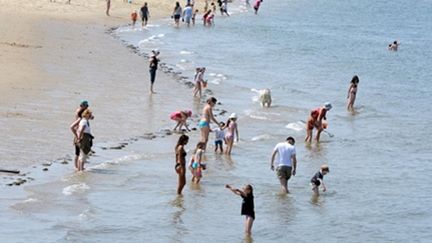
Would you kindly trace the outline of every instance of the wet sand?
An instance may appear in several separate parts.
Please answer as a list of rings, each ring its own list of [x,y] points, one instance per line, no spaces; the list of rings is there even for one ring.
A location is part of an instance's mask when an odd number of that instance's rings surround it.
[[[74,111],[82,99],[88,100],[96,118],[92,123],[92,130],[96,138],[95,143],[123,141],[128,138],[152,133],[161,129],[161,127],[172,128],[175,124],[168,119],[170,112],[195,106],[199,110],[201,104],[194,104],[193,100],[181,98],[190,96],[191,89],[176,82],[173,76],[158,72],[155,87],[157,94],[149,96],[149,87],[148,60],[124,46],[109,35],[110,28],[130,23],[129,14],[134,9],[138,9],[141,5],[123,3],[123,1],[112,1],[111,17],[105,16],[105,1],[72,1],[71,6],[61,2],[51,3],[47,0],[25,1],[16,1],[0,0],[0,30],[2,34],[0,38],[0,72],[3,76],[0,80],[1,103],[0,110],[0,133],[4,136],[0,141],[0,169],[16,169],[25,172],[29,168],[52,162],[62,162],[65,158],[73,156],[72,135],[68,127],[73,120]],[[149,23],[170,15],[172,2],[168,1],[149,0],[151,15]],[[163,52],[161,58],[163,62]]]

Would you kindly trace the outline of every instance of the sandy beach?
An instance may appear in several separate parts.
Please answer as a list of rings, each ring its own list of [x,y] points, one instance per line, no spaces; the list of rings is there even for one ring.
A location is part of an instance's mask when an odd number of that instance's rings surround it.
[[[134,9],[139,9],[141,3],[127,4],[120,0],[112,1],[111,17],[105,15],[105,1],[72,0],[70,6],[62,1],[51,3],[47,0],[23,1],[0,0],[0,30],[2,34],[0,38],[0,71],[2,75],[0,82],[1,99],[0,116],[0,133],[4,136],[0,143],[0,169],[21,169],[65,156],[73,153],[72,138],[69,125],[73,120],[73,113],[82,99],[88,100],[96,118],[93,123],[93,130],[98,142],[113,141],[126,138],[132,134],[140,134],[153,131],[160,121],[167,120],[167,115],[180,104],[165,104],[158,99],[165,95],[169,95],[171,86],[176,84],[171,77],[159,72],[156,85],[157,94],[152,97],[148,97],[148,60],[133,53],[107,34],[110,28],[130,23],[129,13]],[[170,1],[149,0],[151,14],[149,24],[156,19],[169,16],[172,6]]]

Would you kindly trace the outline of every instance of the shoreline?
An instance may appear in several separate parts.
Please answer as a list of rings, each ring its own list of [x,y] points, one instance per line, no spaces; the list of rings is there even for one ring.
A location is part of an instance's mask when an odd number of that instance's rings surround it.
[[[119,118],[120,114],[109,109],[107,104],[114,103],[123,106],[128,106],[131,111],[140,112],[139,102],[130,105],[130,100],[118,95],[118,86],[106,83],[129,78],[135,70],[131,67],[125,67],[116,72],[112,70],[104,75],[100,74],[114,64],[109,60],[114,50],[116,61],[124,62],[133,60],[134,65],[147,66],[147,59],[134,54],[108,32],[123,25],[129,16],[117,17],[118,13],[129,13],[137,4],[124,4],[119,8],[112,8],[111,17],[103,16],[104,10],[99,2],[91,1],[87,9],[83,1],[72,1],[72,5],[39,1],[22,5],[2,0],[5,6],[1,12],[5,12],[20,5],[20,13],[28,14],[29,8],[37,7],[36,13],[21,20],[21,27],[30,28],[24,33],[27,38],[18,38],[0,39],[1,48],[19,48],[24,50],[18,57],[25,55],[29,60],[21,60],[21,64],[33,69],[22,76],[20,67],[3,66],[14,79],[11,83],[0,82],[2,93],[11,94],[12,97],[4,96],[2,102],[4,106],[0,111],[0,123],[10,130],[0,131],[7,136],[5,140],[12,149],[5,150],[8,146],[4,143],[0,144],[3,159],[0,163],[0,169],[12,169],[21,171],[21,175],[13,175],[1,173],[5,185],[21,185],[35,179],[31,175],[37,170],[45,171],[53,164],[68,164],[69,170],[73,170],[70,161],[73,155],[71,143],[72,137],[68,128],[72,121],[73,111],[81,99],[90,99],[90,108],[96,112],[95,128],[96,146],[112,140],[116,149],[124,147],[124,140],[158,132],[155,125],[140,129],[141,120],[149,120],[148,115],[139,114],[133,123]],[[123,93],[131,97],[141,94],[141,99],[147,99],[147,68],[134,75],[144,76],[143,80],[126,84],[126,89],[122,84]],[[174,79],[175,83],[182,83],[172,74],[159,72],[156,85],[161,90],[165,91]],[[162,11],[160,5],[158,11],[153,10],[151,21],[159,21],[170,11]],[[89,80],[96,80],[88,92],[78,89],[89,84]],[[107,89],[106,94],[98,94],[95,98],[92,89]],[[51,9],[59,7],[65,14],[52,13]],[[121,131],[136,130],[125,134],[113,132],[120,126]],[[84,8],[86,12],[74,16],[78,9]],[[95,18],[94,13],[96,9],[102,14]],[[47,136],[45,130],[57,131]],[[14,90],[20,90],[18,96],[12,94]],[[103,53],[104,46],[111,53]],[[120,120],[110,125],[105,122]],[[29,136],[37,139],[33,141],[27,140]],[[152,114],[159,117],[167,114]],[[24,147],[29,153],[23,154]],[[16,139],[19,134],[23,139]],[[8,14],[2,16],[7,20]],[[80,42],[79,37],[86,39]],[[108,59],[102,63],[100,59]],[[158,93],[155,97],[163,97]],[[58,121],[54,125],[51,121]],[[105,129],[101,130],[102,123]],[[108,20],[108,25],[103,21]],[[3,25],[0,29],[7,28]],[[135,86],[139,87],[138,93]],[[147,1],[155,3],[159,1]],[[103,47],[99,47],[102,41]],[[22,82],[22,86],[17,86]]]

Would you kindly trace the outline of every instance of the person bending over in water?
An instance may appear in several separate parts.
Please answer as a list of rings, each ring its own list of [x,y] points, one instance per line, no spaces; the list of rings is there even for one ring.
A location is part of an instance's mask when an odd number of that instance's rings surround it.
[[[347,110],[353,111],[354,109],[354,103],[356,98],[357,88],[358,90],[359,79],[357,75],[356,75],[352,78],[350,86],[348,90],[348,93],[347,97],[348,101],[347,106]]]
[[[170,118],[171,119],[175,121],[177,121],[177,125],[175,126],[173,130],[176,130],[178,127],[180,132],[181,130],[182,132],[182,128],[184,125],[188,132],[190,130],[187,125],[187,119],[192,116],[192,111],[188,110],[184,110],[186,111],[178,111],[171,113]]]
[[[253,7],[255,11],[255,14],[257,14],[261,4],[263,1],[264,0],[256,0]]]
[[[227,145],[226,151],[224,152],[228,155],[231,155],[231,153],[234,141],[234,135],[238,143],[239,139],[237,124],[236,122],[237,118],[237,115],[234,113],[232,113],[229,118],[225,127],[229,128],[225,136],[225,141]]]
[[[206,170],[206,165],[207,164],[203,163],[203,158],[204,152],[206,145],[204,142],[200,142],[196,145],[196,149],[193,156],[191,158],[189,165],[189,167],[192,173],[192,183],[198,184],[199,183],[201,178],[202,178],[202,170]]]
[[[243,190],[233,188],[229,185],[224,186],[235,194],[241,196],[243,200],[242,205],[241,211],[241,215],[245,215],[245,231],[246,235],[251,235],[252,225],[253,227],[253,222],[255,218],[254,206],[254,202],[253,187],[249,184],[245,186],[244,185]]]
[[[186,183],[186,175],[185,177],[186,169],[186,156],[187,154],[184,148],[184,146],[188,143],[189,139],[190,138],[186,135],[180,135],[179,139],[175,148],[176,162],[175,169],[178,175],[178,180],[177,195],[181,195],[183,189]]]
[[[212,12],[212,10],[207,10],[209,11],[205,12],[202,18],[203,22],[203,25],[206,26],[207,22],[207,18]]]
[[[329,173],[329,169],[328,165],[323,165],[319,168],[321,169],[312,177],[311,182],[312,190],[315,196],[319,196],[319,187],[321,184],[323,188],[323,192],[327,191],[323,180],[325,174]]]
[[[321,132],[327,127],[327,123],[324,123],[323,120],[326,121],[326,114],[332,107],[331,103],[327,102],[326,102],[323,107],[315,109],[317,110],[319,114],[318,115],[317,121],[315,126],[317,129],[316,141],[319,142]]]
[[[204,107],[202,112],[202,116],[198,126],[199,126],[201,134],[201,141],[206,145],[207,145],[210,129],[210,121],[212,121],[218,125],[219,125],[219,123],[215,118],[212,110],[215,105],[216,105],[217,101],[217,99],[213,97],[209,97],[211,98],[207,99],[207,103]]]

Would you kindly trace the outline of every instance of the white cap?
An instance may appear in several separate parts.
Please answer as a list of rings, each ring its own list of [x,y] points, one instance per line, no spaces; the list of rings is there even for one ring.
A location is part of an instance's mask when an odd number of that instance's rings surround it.
[[[229,119],[237,119],[237,117],[236,113],[232,113],[229,117]]]
[[[326,110],[330,110],[332,107],[331,103],[330,102],[326,102],[325,104],[324,102],[324,107]]]

